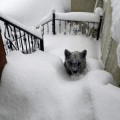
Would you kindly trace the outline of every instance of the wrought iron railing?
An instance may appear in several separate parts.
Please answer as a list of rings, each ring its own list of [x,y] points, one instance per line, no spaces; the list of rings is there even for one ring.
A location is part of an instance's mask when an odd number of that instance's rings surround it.
[[[22,25],[14,20],[13,20],[10,18],[6,16],[1,15],[0,18],[0,20],[4,22],[4,36],[6,40],[5,44],[4,45],[6,53],[6,54],[10,52],[11,51],[15,50],[19,50],[26,54],[29,54],[33,52],[37,49],[44,51],[44,46],[43,39],[42,35],[40,36],[27,28],[26,28]]]
[[[47,20],[47,16],[45,21],[42,20],[41,24],[37,25],[36,24],[36,28],[42,27],[43,34],[45,34],[45,32],[49,33],[51,30],[54,35],[57,33],[61,33],[63,32],[65,34],[71,34],[71,33],[76,35],[79,34],[83,34],[87,36],[92,36],[92,37],[97,39],[97,40],[99,39],[101,24],[102,20],[102,16],[94,16],[94,13],[93,14],[91,13],[78,13],[79,18],[79,14],[86,14],[86,18],[88,14],[89,15],[90,15],[93,17],[89,19],[82,19],[78,20],[75,18],[70,18],[70,15],[73,14],[71,15],[77,14],[77,13],[58,13],[53,12],[51,13],[52,15],[50,16],[49,14],[48,18],[48,22]],[[49,18],[51,17],[51,19]],[[51,29],[52,27],[52,31]],[[93,18],[94,17],[94,20]]]
[[[83,12],[77,13],[57,13],[54,11],[48,15],[43,19],[41,24],[36,26],[36,28],[41,28],[42,31],[39,33],[40,35],[37,34],[25,27],[16,21],[8,17],[3,15],[0,12],[0,20],[4,22],[5,29],[4,30],[4,36],[6,40],[5,47],[6,54],[14,50],[19,50],[26,54],[32,53],[33,52],[37,50],[35,49],[39,49],[43,51],[44,51],[44,47],[43,36],[45,33],[45,28],[47,33],[48,33],[52,32],[54,35],[58,33],[71,34],[75,34],[75,35],[79,34],[83,34],[87,36],[91,36],[94,38],[99,39],[101,23],[102,21],[102,16],[99,15],[99,11],[96,12],[98,12],[98,16],[93,13],[81,13]]]

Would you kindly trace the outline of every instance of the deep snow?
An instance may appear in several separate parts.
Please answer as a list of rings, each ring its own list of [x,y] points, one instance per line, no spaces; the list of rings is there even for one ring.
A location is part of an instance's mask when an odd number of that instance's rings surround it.
[[[2,75],[2,79],[0,89],[0,119],[3,120],[37,120],[41,119],[48,120],[76,120],[80,119],[85,120],[91,120],[95,119],[95,113],[94,109],[97,106],[93,106],[93,100],[95,100],[91,98],[91,91],[89,91],[89,86],[98,85],[102,85],[110,83],[114,83],[112,76],[108,73],[98,69],[102,69],[101,64],[97,60],[88,58],[87,62],[89,70],[90,71],[78,78],[73,78],[67,75],[64,68],[62,60],[60,57],[39,51],[38,51],[33,54],[25,55],[19,52],[11,52],[7,57],[8,62],[4,70]],[[114,110],[116,110],[116,106],[115,108]],[[105,120],[107,119],[102,119]]]
[[[101,120],[119,120],[120,118],[120,106],[119,108],[120,101],[120,88],[114,86],[114,85],[109,84],[105,86],[101,85],[95,85],[91,87],[91,94],[93,101],[94,107],[95,105],[94,110],[96,115],[96,119]]]
[[[67,49],[71,51],[83,51],[85,48],[87,51],[87,57],[90,58],[94,58],[98,60],[100,56],[100,41],[98,41],[95,39],[88,37],[87,37],[84,35],[71,35],[67,34],[67,35],[62,34],[58,34],[54,36],[54,35],[49,34],[44,36],[45,52],[53,54],[61,57],[63,60],[64,62],[64,50]]]
[[[114,86],[113,77],[108,73],[104,71],[102,66],[98,59],[99,53],[98,51],[99,43],[93,39],[87,38],[84,36],[67,36],[59,35],[55,36],[47,35],[45,37],[45,53],[38,51],[33,54],[27,55],[15,51],[8,54],[7,58],[8,62],[3,70],[2,79],[0,86],[0,120],[81,120],[120,120],[119,110],[120,111],[119,105],[120,103],[120,89]],[[52,0],[47,1],[42,1],[43,5],[40,6],[41,0],[34,0],[36,1],[28,0],[24,1],[20,0],[2,1],[0,9],[6,14],[18,20],[22,23],[27,25],[30,27],[40,22],[39,21],[42,17],[47,15],[51,10],[55,9],[59,12],[69,11],[70,4],[70,0],[63,1],[63,3],[59,0],[54,1]],[[64,57],[64,49],[68,48],[71,51],[87,49],[88,53],[87,56],[87,69],[86,74],[82,75],[79,77],[72,77],[68,76],[65,70],[63,65]]]
[[[101,108],[101,104],[106,106],[105,108],[104,117],[102,117],[102,120],[106,120],[106,118],[112,119],[108,116],[113,112],[119,110],[119,106],[115,106],[119,103],[120,97],[116,97],[119,95],[119,88],[116,92],[115,97],[117,99],[117,103],[110,112],[111,113],[107,112],[109,105],[105,103],[110,100],[111,94],[110,96],[111,90],[106,87],[110,84],[115,84],[111,75],[108,73],[102,70],[103,68],[101,64],[98,60],[98,55],[97,55],[99,42],[93,39],[87,38],[81,35],[80,36],[70,35],[55,35],[57,36],[49,35],[45,35],[45,52],[37,51],[33,54],[25,55],[20,52],[15,51],[8,54],[7,58],[8,62],[3,71],[1,84],[0,89],[0,119],[5,120],[37,120],[41,119],[46,120],[76,120],[80,119],[85,120],[95,120],[100,118],[103,114]],[[72,51],[77,50],[82,51],[80,50],[86,49],[88,50],[87,61],[87,68],[86,73],[78,77],[72,76],[71,78],[66,72],[63,64],[64,58],[64,49],[66,48]],[[115,115],[116,120],[120,119],[118,112],[117,111]],[[105,100],[99,99],[97,98],[101,98],[101,94],[106,96]],[[104,88],[108,93],[108,95],[103,93]],[[99,91],[95,91],[98,89],[99,87]],[[111,102],[112,105],[114,99]]]

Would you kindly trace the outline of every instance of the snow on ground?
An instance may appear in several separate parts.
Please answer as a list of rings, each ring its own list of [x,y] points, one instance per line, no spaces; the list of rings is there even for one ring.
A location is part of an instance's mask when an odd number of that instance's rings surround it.
[[[120,118],[120,106],[119,108],[120,100],[120,88],[114,86],[110,84],[104,86],[102,85],[95,85],[91,87],[90,87],[92,99],[93,101],[94,110],[96,115],[96,120],[119,120]]]
[[[0,120],[45,120],[76,120],[80,119],[85,120],[113,120],[114,117],[115,120],[119,120],[120,116],[118,111],[120,110],[118,106],[120,101],[119,92],[119,88],[112,85],[115,85],[112,75],[103,70],[101,64],[98,59],[98,51],[99,41],[94,40],[81,35],[80,36],[70,35],[62,35],[59,34],[55,36],[51,35],[45,35],[45,52],[37,51],[33,54],[25,55],[20,52],[14,51],[7,55],[8,62],[3,70],[2,79],[0,87]],[[87,59],[87,67],[88,69],[85,74],[78,77],[71,77],[66,73],[63,62],[64,60],[64,49],[68,49],[71,51],[81,51],[86,48],[88,52]]]
[[[33,0],[35,1],[31,0],[4,0],[6,1],[2,1],[0,5],[0,11],[9,16],[15,19],[23,24],[24,24],[30,27],[36,25],[34,24],[39,23],[40,19],[47,15],[51,10],[52,12],[52,9],[54,9],[59,12],[64,12],[64,10],[63,1],[59,0]]]
[[[110,83],[114,83],[112,76],[108,73],[100,69],[100,63],[98,68],[94,66],[98,66],[98,61],[94,59],[87,59],[89,68],[89,72],[79,78],[74,78],[68,76],[64,68],[62,60],[60,57],[39,51],[38,51],[33,54],[25,55],[19,52],[11,52],[7,57],[8,62],[4,70],[2,75],[2,79],[0,89],[0,120],[38,120],[76,120],[80,119],[85,120],[94,120],[96,115],[94,110],[96,106],[93,106],[93,100],[97,98],[91,99],[91,93],[88,86],[91,85],[102,85]],[[105,118],[101,120],[106,120]],[[120,119],[115,119],[118,120]]]
[[[87,57],[89,58],[93,58],[98,59],[98,58],[100,54],[100,49],[99,45],[100,47],[99,41],[98,41],[95,39],[93,39],[89,37],[87,37],[83,35],[64,35],[60,34],[53,36],[55,35],[52,35],[48,34],[50,35],[46,35],[44,36],[45,52],[46,52],[59,56],[64,60],[64,50],[67,49],[71,51],[83,51],[85,48],[87,51]]]
[[[0,86],[0,120],[81,120],[116,120],[120,120],[119,110],[120,99],[119,95],[120,91],[118,87],[112,86],[115,84],[111,75],[103,70],[101,64],[98,59],[99,53],[99,42],[81,35],[80,36],[66,35],[67,36],[61,35],[54,36],[52,35],[45,35],[45,52],[38,51],[33,54],[25,55],[19,52],[11,52],[7,57],[8,62],[3,70],[2,79]],[[57,11],[64,12],[64,6],[60,0],[53,1],[53,0],[46,1],[42,1],[42,6],[40,0],[34,0],[36,1],[28,0],[24,1],[20,0],[10,0],[8,1],[3,1],[0,8],[3,12],[19,21],[24,24],[31,26],[37,23],[42,17],[47,15],[51,10],[56,8]],[[81,75],[80,77],[72,77],[68,76],[63,65],[64,57],[64,52],[65,48],[71,51],[81,51],[85,49],[88,51],[87,58],[87,66],[88,70],[85,75]],[[66,4],[68,2],[62,1]]]

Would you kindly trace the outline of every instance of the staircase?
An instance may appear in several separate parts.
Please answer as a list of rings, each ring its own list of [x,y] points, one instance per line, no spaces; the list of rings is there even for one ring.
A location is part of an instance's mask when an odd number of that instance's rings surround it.
[[[3,31],[5,40],[4,41],[4,50],[2,49],[3,53],[5,51],[4,57],[2,53],[0,57],[1,58],[5,58],[5,59],[2,65],[1,70],[1,72],[3,68],[6,63],[6,59],[5,54],[7,54],[12,51],[17,50],[15,51],[20,51],[25,54],[30,54],[34,52],[38,49],[44,51],[44,40],[43,38],[45,34],[50,34],[57,35],[58,33],[61,34],[65,35],[69,34],[69,35],[73,34],[76,35],[80,35],[82,34],[86,36],[86,37],[90,36],[93,38],[99,39],[101,23],[102,21],[102,13],[100,8],[96,8],[94,12],[95,13],[87,13],[79,12],[73,13],[75,12],[65,13],[58,13],[54,10],[47,15],[46,17],[41,20],[39,24],[35,25],[35,28],[40,30],[39,34],[36,32],[29,29],[17,21],[9,17],[4,15],[5,14],[0,13],[0,19],[4,24],[4,31]]]
[[[43,39],[41,34],[39,35],[35,32],[32,31],[20,23],[7,16],[4,16],[4,15],[0,13],[0,20],[4,22],[4,36],[6,40],[3,41],[5,42],[4,46],[6,54],[8,54],[10,51],[19,50],[24,53],[27,54],[29,54],[33,52],[38,48],[40,50],[44,51]]]
[[[4,42],[4,46],[6,54],[7,54],[11,51],[18,50],[25,54],[30,54],[36,51],[36,49],[38,49],[44,51],[44,42],[43,38],[44,34],[49,34],[52,32],[53,35],[55,35],[58,33],[63,33],[64,35],[69,34],[75,34],[73,35],[83,34],[86,36],[90,36],[97,39],[98,40],[99,38],[101,22],[102,22],[102,16],[101,11],[103,11],[99,8],[96,8],[94,12],[95,13],[79,12],[75,12],[77,13],[72,12],[68,13],[58,13],[54,10],[44,18],[41,20],[39,24],[35,25],[36,29],[40,29],[40,31],[38,35],[35,31],[35,30],[33,31],[29,29],[17,21],[9,17],[4,15],[5,14],[0,13],[0,19],[3,23],[4,21],[4,36],[6,40],[5,41],[7,42]]]

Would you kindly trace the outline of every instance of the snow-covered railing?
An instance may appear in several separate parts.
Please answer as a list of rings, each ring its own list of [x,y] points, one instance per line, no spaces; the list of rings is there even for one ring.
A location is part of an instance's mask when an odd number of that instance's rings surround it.
[[[102,20],[102,16],[103,12],[101,8],[96,8],[94,13],[80,12],[61,13],[58,13],[54,11],[46,16],[46,17],[43,18],[39,24],[34,27],[38,28],[42,25],[43,33],[45,33],[45,27],[47,32],[48,33],[49,33],[51,28],[53,29],[51,30],[53,34],[56,34],[57,32],[62,33],[60,32],[64,32],[64,34],[70,33],[69,34],[73,33],[76,34],[81,33],[87,35],[85,36],[89,36],[96,37],[97,41],[99,39],[100,29],[101,24]],[[52,27],[51,25],[52,23]]]
[[[39,35],[31,30],[24,26],[20,23],[11,18],[0,13],[0,20],[4,22],[5,27],[4,32],[4,36],[6,40],[5,47],[6,54],[10,52],[11,51],[15,50],[19,50],[26,54],[28,54],[34,52],[37,48],[43,51],[44,51],[44,45],[42,35]]]

